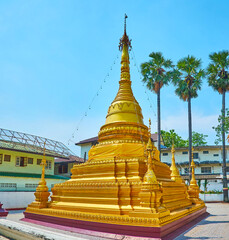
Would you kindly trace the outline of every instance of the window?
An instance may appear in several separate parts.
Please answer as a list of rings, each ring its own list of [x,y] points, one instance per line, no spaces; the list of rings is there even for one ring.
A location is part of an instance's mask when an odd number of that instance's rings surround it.
[[[203,154],[208,154],[210,152],[208,151],[203,151]]]
[[[226,171],[228,174],[229,170],[229,167],[226,167]]]
[[[188,154],[188,151],[184,151],[184,152],[181,153],[183,154]]]
[[[37,159],[37,165],[40,165],[42,160],[43,159]]]
[[[61,164],[58,168],[58,173],[62,173],[62,166]]]
[[[28,164],[33,164],[33,158],[28,158]]]
[[[213,154],[214,157],[218,157],[220,155],[218,154]]]
[[[38,184],[25,184],[25,188],[37,188],[38,186]]]
[[[88,153],[84,152],[84,163],[86,160],[86,154]]]
[[[10,162],[11,158],[11,155],[4,155],[4,161],[6,162]]]
[[[193,159],[198,159],[199,158],[199,154],[197,153],[193,153]]]
[[[168,156],[168,153],[163,153],[163,156]]]
[[[201,167],[201,173],[211,173],[211,167]]]
[[[46,161],[46,165],[45,169],[51,170],[52,168],[52,161]]]
[[[58,169],[58,173],[68,173],[68,165],[64,164],[66,165],[60,165]]]
[[[0,154],[0,164],[2,164],[3,154]]]
[[[27,158],[25,157],[16,157],[16,164],[15,165],[19,167],[22,167],[27,166]]]
[[[17,188],[17,184],[15,183],[0,183],[0,187],[3,188]]]
[[[189,172],[189,168],[184,168],[184,174],[188,174]]]
[[[68,166],[67,165],[63,165],[63,173],[67,173],[68,171]]]

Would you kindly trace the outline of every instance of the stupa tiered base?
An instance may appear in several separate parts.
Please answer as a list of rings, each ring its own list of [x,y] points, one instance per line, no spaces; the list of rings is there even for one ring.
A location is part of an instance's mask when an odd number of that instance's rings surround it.
[[[65,214],[55,211],[50,212],[48,209],[42,209],[42,211],[37,212],[25,212],[25,217],[24,221],[31,222],[42,225],[57,228],[61,225],[61,229],[98,236],[105,237],[104,233],[124,235],[138,237],[161,239],[173,239],[203,219],[207,216],[206,207],[201,205],[188,209],[184,209],[178,212],[174,212],[169,218],[163,219],[158,225],[154,223],[159,219],[145,218],[136,218],[127,216],[115,217],[112,215],[106,215],[100,214],[100,217],[90,214],[77,214],[70,211],[66,211]],[[112,239],[112,234],[108,236]],[[76,220],[75,218],[79,219],[81,220]],[[89,222],[88,219],[92,219]],[[64,228],[69,227],[71,228]]]
[[[72,169],[73,175],[71,179],[64,183],[58,184],[52,189],[53,194],[51,202],[45,208],[39,208],[34,204],[30,204],[27,208],[24,214],[26,219],[34,220],[66,226],[96,231],[134,236],[151,237],[160,239],[169,234],[176,232],[181,232],[186,225],[194,220],[201,219],[206,215],[206,208],[203,202],[195,204],[188,198],[186,185],[182,182],[176,182],[170,179],[170,175],[171,171],[167,165],[157,160],[152,160],[159,187],[160,185],[159,207],[152,206],[157,199],[148,194],[147,187],[153,185],[145,183],[143,177],[146,173],[147,169],[147,161],[142,159],[121,160],[91,161],[76,166]],[[157,189],[152,189],[154,195]],[[151,199],[155,200],[150,204]]]

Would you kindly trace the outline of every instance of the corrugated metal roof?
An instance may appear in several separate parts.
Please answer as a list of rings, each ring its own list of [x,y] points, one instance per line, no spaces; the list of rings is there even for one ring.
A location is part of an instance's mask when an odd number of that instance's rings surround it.
[[[10,150],[27,152],[37,154],[43,154],[44,148],[44,144],[45,142],[46,154],[50,156],[57,157],[67,158],[71,155],[74,155],[72,151],[63,144],[63,143],[49,139],[33,135],[14,131],[0,128],[0,148],[4,149],[8,149]]]
[[[204,149],[213,149],[211,148],[216,149],[222,149],[222,145],[207,145],[205,146],[196,146],[192,147],[194,148],[194,151],[198,151],[198,150],[202,149],[206,150]],[[188,150],[188,147],[178,147],[176,148],[174,149],[176,150]],[[163,151],[168,152],[166,151],[171,151],[171,148],[165,148],[161,149]],[[229,145],[224,146],[228,149],[229,147]]]
[[[57,158],[54,160],[56,164],[57,163],[81,163],[85,162],[84,159],[76,156],[70,156],[69,159]]]
[[[13,151],[17,151],[29,153],[41,155],[43,155],[44,149],[42,148],[38,148],[34,146],[11,142],[5,142],[0,140],[0,149],[4,149]],[[48,156],[57,157],[61,157],[66,158],[66,156],[64,156],[53,151],[46,149],[46,155]]]

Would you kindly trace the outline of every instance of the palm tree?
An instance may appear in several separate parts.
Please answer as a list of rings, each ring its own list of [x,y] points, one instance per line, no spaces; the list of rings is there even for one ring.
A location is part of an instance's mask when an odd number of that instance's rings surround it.
[[[160,108],[160,91],[163,85],[167,85],[169,83],[170,79],[170,72],[165,70],[165,69],[169,69],[173,67],[172,62],[171,60],[167,59],[164,58],[161,52],[152,52],[149,56],[151,59],[147,62],[141,64],[141,72],[143,76],[143,77],[142,81],[147,84],[146,85],[149,90],[155,92],[157,95],[157,109],[158,129],[158,149],[160,153],[161,147],[161,140],[160,142],[161,136],[161,129]]]
[[[202,79],[203,78],[205,74],[203,69],[201,69],[201,60],[196,58],[192,56],[188,56],[188,57],[182,59],[178,61],[176,68],[173,72],[173,76],[172,80],[176,88],[175,92],[183,101],[187,101],[188,103],[188,118],[189,140],[189,177],[191,181],[191,167],[190,169],[192,158],[192,125],[191,104],[191,100],[192,98],[196,98],[198,96],[197,91],[201,89]]]
[[[226,161],[225,140],[225,97],[226,91],[229,91],[229,71],[228,73],[229,65],[229,51],[221,51],[217,53],[216,52],[209,55],[209,57],[211,61],[207,69],[208,78],[208,82],[209,86],[213,87],[213,89],[217,91],[221,94],[222,94],[222,121],[221,125],[222,127],[221,131],[222,135],[223,155],[223,183],[224,201],[228,201],[228,188],[227,184],[226,165]]]

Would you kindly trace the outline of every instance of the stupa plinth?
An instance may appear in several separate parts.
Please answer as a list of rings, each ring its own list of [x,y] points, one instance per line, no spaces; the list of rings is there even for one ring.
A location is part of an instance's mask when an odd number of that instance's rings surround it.
[[[2,204],[3,205],[0,201],[0,218],[3,217],[3,218],[7,217],[8,213],[8,211],[6,209],[2,208]]]
[[[201,216],[207,211],[203,202],[194,202],[189,197],[185,183],[172,178],[169,166],[159,161],[159,151],[153,145],[149,136],[149,128],[144,124],[141,108],[134,96],[131,87],[129,63],[129,52],[131,48],[131,43],[124,27],[124,36],[120,39],[121,61],[121,74],[118,93],[108,109],[105,124],[101,127],[98,137],[98,144],[90,148],[88,161],[80,165],[76,165],[71,169],[72,174],[71,179],[63,183],[57,184],[52,188],[51,200],[46,207],[38,208],[32,204],[28,206],[25,212],[25,220],[36,220],[64,225],[73,227],[112,233],[146,237],[160,238],[191,221]]]

